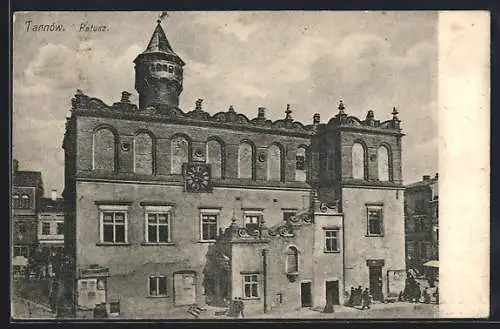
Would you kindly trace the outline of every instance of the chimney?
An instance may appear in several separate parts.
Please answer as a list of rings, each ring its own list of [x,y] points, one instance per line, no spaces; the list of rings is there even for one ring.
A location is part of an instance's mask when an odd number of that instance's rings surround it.
[[[17,159],[13,159],[13,171],[16,172],[17,172],[19,168],[19,164]]]
[[[57,199],[57,190],[53,189],[51,192],[51,199],[54,201],[58,200]]]
[[[427,181],[430,180],[430,176],[428,175],[424,175],[423,177],[423,181]]]

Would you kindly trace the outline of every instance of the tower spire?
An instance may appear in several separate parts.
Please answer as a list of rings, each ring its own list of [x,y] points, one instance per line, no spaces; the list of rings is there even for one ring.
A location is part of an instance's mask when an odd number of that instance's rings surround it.
[[[151,106],[156,107],[160,106],[173,107],[177,107],[179,103],[179,97],[183,88],[183,70],[184,62],[174,51],[162,27],[161,23],[164,18],[169,16],[165,11],[158,17],[157,23],[150,40],[144,52],[138,55],[134,61],[136,73],[136,80],[135,87],[139,94],[139,108],[143,109]]]

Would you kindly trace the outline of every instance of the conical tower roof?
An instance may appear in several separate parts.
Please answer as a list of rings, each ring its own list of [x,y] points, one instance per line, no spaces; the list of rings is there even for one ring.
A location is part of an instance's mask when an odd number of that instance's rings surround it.
[[[177,59],[181,65],[186,65],[183,61],[173,50],[159,21],[158,21],[157,25],[155,29],[148,45],[145,51],[138,56],[138,58],[147,54],[163,54],[169,57]]]

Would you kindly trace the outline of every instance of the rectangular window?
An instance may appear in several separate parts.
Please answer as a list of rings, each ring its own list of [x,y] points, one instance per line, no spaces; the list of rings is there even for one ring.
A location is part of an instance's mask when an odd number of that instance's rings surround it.
[[[283,219],[285,222],[289,220],[292,217],[296,215],[297,211],[291,210],[285,210],[283,213]]]
[[[381,207],[368,207],[367,210],[367,225],[367,235],[372,236],[382,236],[383,234],[383,212]]]
[[[165,243],[170,242],[170,236],[169,213],[154,213],[150,212],[146,214],[147,218],[147,230],[146,241],[152,243]]]
[[[202,213],[201,216],[201,240],[204,241],[215,241],[217,236],[218,226],[218,215],[217,211],[212,213]]]
[[[248,275],[243,275],[244,294],[244,298],[258,298],[259,296],[258,278],[258,274],[252,274]]]
[[[148,285],[149,283],[149,296],[156,297],[166,297],[168,296],[167,281],[167,277],[163,276],[151,276],[150,275]]]
[[[296,157],[296,170],[306,170],[305,157],[306,156],[298,155]]]
[[[325,252],[338,252],[339,250],[339,230],[333,229],[327,229],[324,231],[325,237]]]
[[[126,213],[122,212],[103,212],[103,242],[118,243],[126,243],[125,230]]]
[[[100,215],[100,243],[114,243],[118,244],[123,243],[123,244],[128,242],[128,210],[129,206],[125,205],[99,205]]]
[[[50,223],[48,223],[44,222],[43,224],[42,222],[42,235],[48,235],[52,234],[50,232]]]
[[[27,257],[28,255],[28,251],[27,247],[23,246],[15,246],[14,249],[14,257]]]
[[[64,233],[64,223],[59,222],[58,224],[57,222],[57,235],[63,235]]]

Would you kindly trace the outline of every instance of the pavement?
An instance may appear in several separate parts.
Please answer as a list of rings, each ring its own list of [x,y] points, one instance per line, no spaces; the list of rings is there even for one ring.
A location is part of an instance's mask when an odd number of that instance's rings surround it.
[[[55,319],[56,315],[50,308],[45,305],[19,297],[14,297],[11,302],[11,315],[12,319],[18,320],[31,319]]]
[[[431,319],[439,317],[439,309],[437,304],[427,304],[419,303],[415,304],[406,302],[398,302],[396,303],[386,304],[380,303],[376,304],[372,304],[370,309],[360,310],[362,309],[335,305],[333,313],[324,313],[320,310],[315,310],[307,308],[283,312],[274,311],[264,314],[247,315],[246,318],[278,318],[295,319],[314,318],[318,319],[331,318],[356,319],[370,319],[377,318],[381,319],[416,318],[424,318]]]

